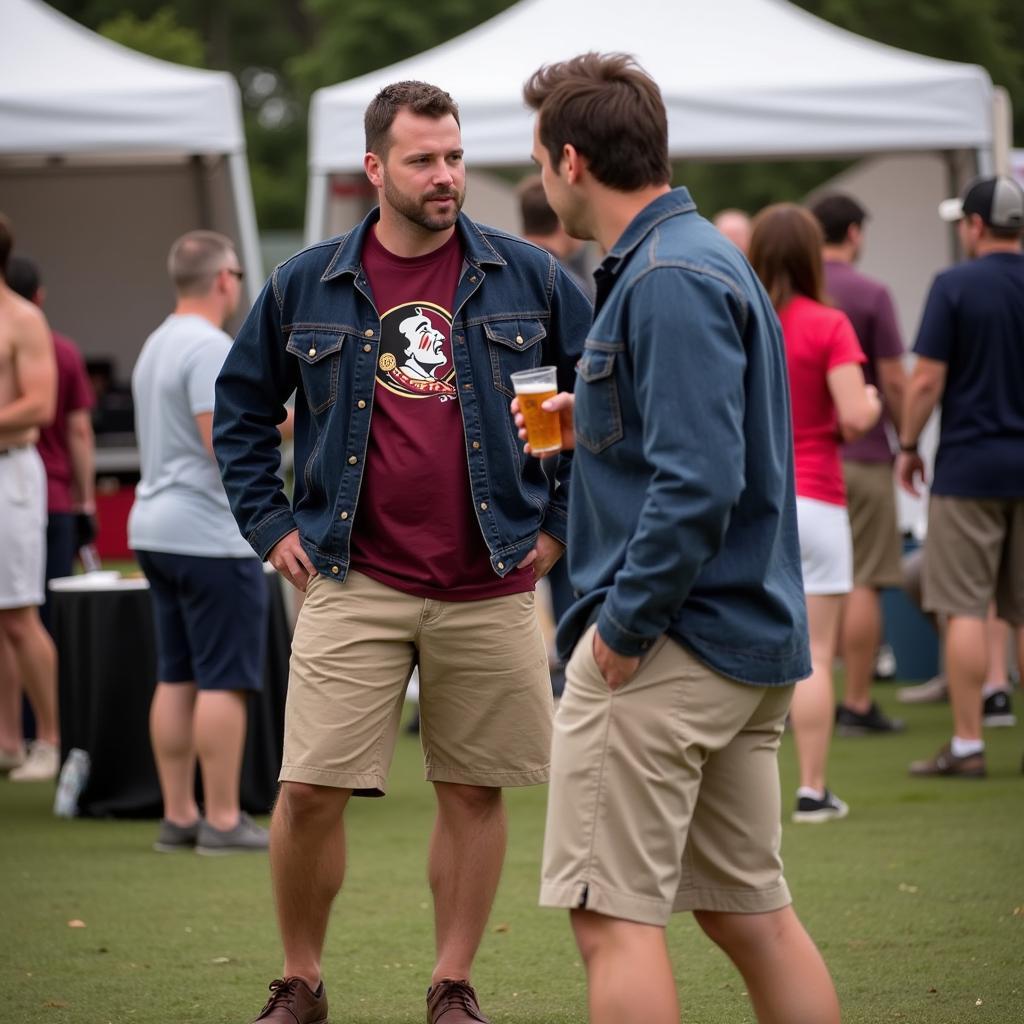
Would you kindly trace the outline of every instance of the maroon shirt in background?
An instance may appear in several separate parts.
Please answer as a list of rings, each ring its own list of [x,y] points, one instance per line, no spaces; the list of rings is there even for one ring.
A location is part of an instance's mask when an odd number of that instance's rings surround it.
[[[464,257],[457,231],[439,250],[421,257],[401,258],[385,250],[372,230],[367,234],[362,260],[381,319],[381,334],[371,426],[360,494],[351,539],[351,568],[391,587],[419,597],[455,601],[484,599],[534,590],[533,568],[516,569],[503,578],[496,574],[473,507],[464,432],[451,349],[451,312]]]
[[[91,409],[94,404],[94,397],[81,354],[73,341],[56,332],[52,332],[56,360],[57,380],[57,397],[55,417],[51,424],[41,429],[37,447],[46,471],[48,490],[48,512],[53,513],[69,513],[73,511],[71,497],[72,468],[68,439],[67,415],[74,411]]]
[[[864,275],[847,263],[836,261],[825,261],[825,292],[828,299],[849,317],[867,359],[863,368],[866,382],[877,387],[876,360],[901,357],[904,352],[891,295],[884,285]],[[894,456],[889,437],[894,435],[893,423],[885,410],[883,397],[883,413],[878,423],[861,438],[842,447],[843,460],[891,463]]]

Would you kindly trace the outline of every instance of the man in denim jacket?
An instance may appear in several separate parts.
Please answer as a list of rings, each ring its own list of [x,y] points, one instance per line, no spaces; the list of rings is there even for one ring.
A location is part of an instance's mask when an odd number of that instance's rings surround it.
[[[381,203],[354,232],[303,251],[276,269],[240,333],[218,382],[214,441],[230,503],[242,532],[254,549],[305,594],[293,642],[280,794],[271,826],[271,864],[286,964],[257,1020],[320,1024],[328,1014],[319,965],[330,908],[345,871],[343,811],[351,795],[383,795],[407,681],[418,664],[426,776],[434,785],[439,808],[428,863],[435,904],[437,959],[427,999],[428,1020],[452,1024],[484,1020],[468,978],[500,875],[506,830],[501,787],[542,783],[548,775],[551,699],[546,655],[533,605],[535,583],[563,553],[567,522],[567,457],[550,485],[538,462],[523,455],[508,408],[513,371],[555,364],[561,389],[569,389],[590,317],[589,302],[552,257],[527,242],[476,224],[460,213],[465,185],[457,107],[446,92],[424,83],[404,82],[383,89],[366,110],[366,170]],[[285,400],[295,390],[296,482],[290,505],[278,481],[277,430]]]
[[[828,971],[790,904],[779,855],[780,807],[777,752],[794,681],[809,673],[808,644],[796,527],[791,427],[783,340],[771,304],[742,254],[699,214],[686,189],[670,190],[666,113],[657,85],[626,56],[587,55],[537,71],[523,92],[537,114],[534,153],[549,200],[571,235],[596,239],[608,254],[597,273],[596,318],[585,342],[576,384],[569,570],[578,600],[559,625],[560,650],[572,654],[554,733],[541,903],[568,909],[588,976],[591,1024],[677,1024],[680,1011],[663,931],[673,911],[689,910],[740,969],[760,1022],[838,1024],[838,1005]],[[552,399],[568,428],[573,395]]]

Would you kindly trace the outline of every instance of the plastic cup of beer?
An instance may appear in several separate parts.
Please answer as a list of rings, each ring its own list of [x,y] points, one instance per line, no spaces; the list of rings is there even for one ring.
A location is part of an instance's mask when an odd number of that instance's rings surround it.
[[[557,368],[552,366],[544,366],[511,374],[512,384],[525,420],[528,442],[533,453],[540,454],[561,450],[561,430],[559,414],[541,409],[541,403],[555,396],[557,389]]]

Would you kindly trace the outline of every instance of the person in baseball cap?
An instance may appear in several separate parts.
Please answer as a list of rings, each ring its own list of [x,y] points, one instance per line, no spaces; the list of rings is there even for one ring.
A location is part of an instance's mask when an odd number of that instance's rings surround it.
[[[979,216],[986,226],[998,232],[1006,231],[1011,236],[1020,233],[1024,227],[1024,189],[1012,178],[1005,176],[985,176],[975,178],[968,184],[959,198],[947,199],[940,204],[938,210],[941,219],[948,222],[956,222],[974,215]]]

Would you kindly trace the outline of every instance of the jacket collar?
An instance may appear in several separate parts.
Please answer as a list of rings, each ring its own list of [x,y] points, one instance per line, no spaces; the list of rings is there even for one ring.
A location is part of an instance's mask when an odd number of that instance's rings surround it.
[[[361,268],[361,258],[366,234],[379,218],[379,207],[375,207],[357,227],[341,238],[340,242],[327,268],[321,278],[322,283],[346,274],[357,276]],[[477,224],[461,211],[455,228],[461,236],[467,261],[479,267],[482,263],[503,266],[508,262],[496,250]]]
[[[696,211],[696,206],[686,187],[678,187],[658,197],[641,210],[630,223],[602,262],[601,269],[610,274],[617,273],[626,259],[658,225],[670,218],[683,214]]]

